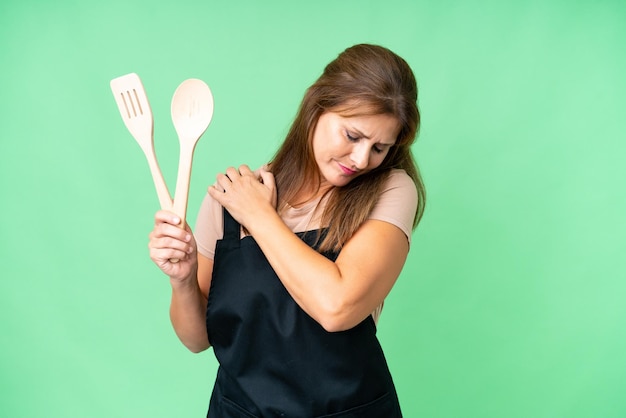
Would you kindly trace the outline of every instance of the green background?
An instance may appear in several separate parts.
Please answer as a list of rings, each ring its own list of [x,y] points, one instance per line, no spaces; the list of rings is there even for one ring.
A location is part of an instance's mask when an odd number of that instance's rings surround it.
[[[185,78],[203,78],[211,87],[216,101],[213,122],[196,148],[188,219],[193,225],[199,203],[216,173],[229,165],[266,163],[284,136],[303,93],[330,60],[346,47],[363,41],[385,45],[404,57],[413,67],[419,83],[423,125],[415,151],[428,188],[427,212],[415,235],[408,263],[386,303],[379,330],[406,417],[626,417],[626,237],[626,129],[626,3],[622,1],[355,1],[152,1],[4,0],[0,5],[0,258],[0,415],[7,417],[204,417],[216,368],[212,352],[193,356],[177,341],[168,320],[169,282],[148,259],[147,238],[158,203],[143,154],[123,125],[109,87],[110,79],[134,71],[143,79],[155,118],[155,146],[164,175],[173,193],[178,159],[178,145],[169,110],[172,93]]]

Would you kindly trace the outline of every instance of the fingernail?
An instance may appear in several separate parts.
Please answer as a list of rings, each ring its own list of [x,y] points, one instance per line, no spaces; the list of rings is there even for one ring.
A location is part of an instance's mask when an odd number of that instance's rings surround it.
[[[185,237],[185,241],[190,241],[191,237],[188,233]]]
[[[180,219],[179,217],[175,217],[172,219],[175,224],[176,224],[180,223]]]
[[[193,252],[193,247],[190,246],[187,252],[190,254]]]

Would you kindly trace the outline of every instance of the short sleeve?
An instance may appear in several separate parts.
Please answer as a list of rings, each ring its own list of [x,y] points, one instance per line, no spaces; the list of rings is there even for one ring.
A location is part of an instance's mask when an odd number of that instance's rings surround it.
[[[198,252],[209,259],[213,260],[215,255],[215,249],[217,241],[223,238],[223,217],[222,206],[207,193],[201,204],[196,221],[194,231],[194,235],[198,248]]]
[[[368,218],[388,222],[400,228],[405,234],[410,244],[412,230],[417,207],[417,202],[418,196],[415,184],[405,171],[396,169],[392,171],[382,192],[377,203]]]

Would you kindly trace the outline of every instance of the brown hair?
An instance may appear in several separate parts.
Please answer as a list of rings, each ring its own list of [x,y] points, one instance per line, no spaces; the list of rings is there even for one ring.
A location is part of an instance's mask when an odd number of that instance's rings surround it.
[[[418,204],[413,225],[414,229],[423,215],[425,203],[425,188],[410,148],[419,129],[420,116],[417,104],[417,87],[414,75],[406,61],[388,49],[377,45],[359,44],[346,49],[327,65],[322,75],[306,92],[298,112],[285,140],[272,161],[271,168],[276,180],[279,202],[292,202],[302,188],[312,184],[319,186],[320,182],[319,171],[314,158],[311,137],[318,119],[324,112],[334,111],[346,116],[386,114],[392,115],[399,121],[400,131],[396,141],[379,167],[354,179],[345,186],[331,188],[330,196],[322,217],[322,225],[328,225],[328,233],[321,243],[319,251],[339,250],[367,218],[373,209],[392,168],[403,169],[414,181],[418,195]]]

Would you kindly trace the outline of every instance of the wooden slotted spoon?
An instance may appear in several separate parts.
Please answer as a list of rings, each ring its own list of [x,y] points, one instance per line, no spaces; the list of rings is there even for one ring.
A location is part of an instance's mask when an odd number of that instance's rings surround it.
[[[156,158],[153,141],[153,118],[150,106],[142,83],[138,75],[134,73],[131,73],[111,80],[110,85],[122,118],[127,128],[140,146],[144,153],[148,162],[159,200],[162,209],[171,210],[172,206],[172,200],[163,177]]]
[[[176,90],[172,99],[171,108],[172,120],[179,138],[180,147],[179,164],[173,210],[181,219],[181,227],[184,228],[188,199],[193,153],[197,142],[210,124],[213,114],[214,103],[211,91],[205,83],[198,79],[189,79],[182,82]]]

